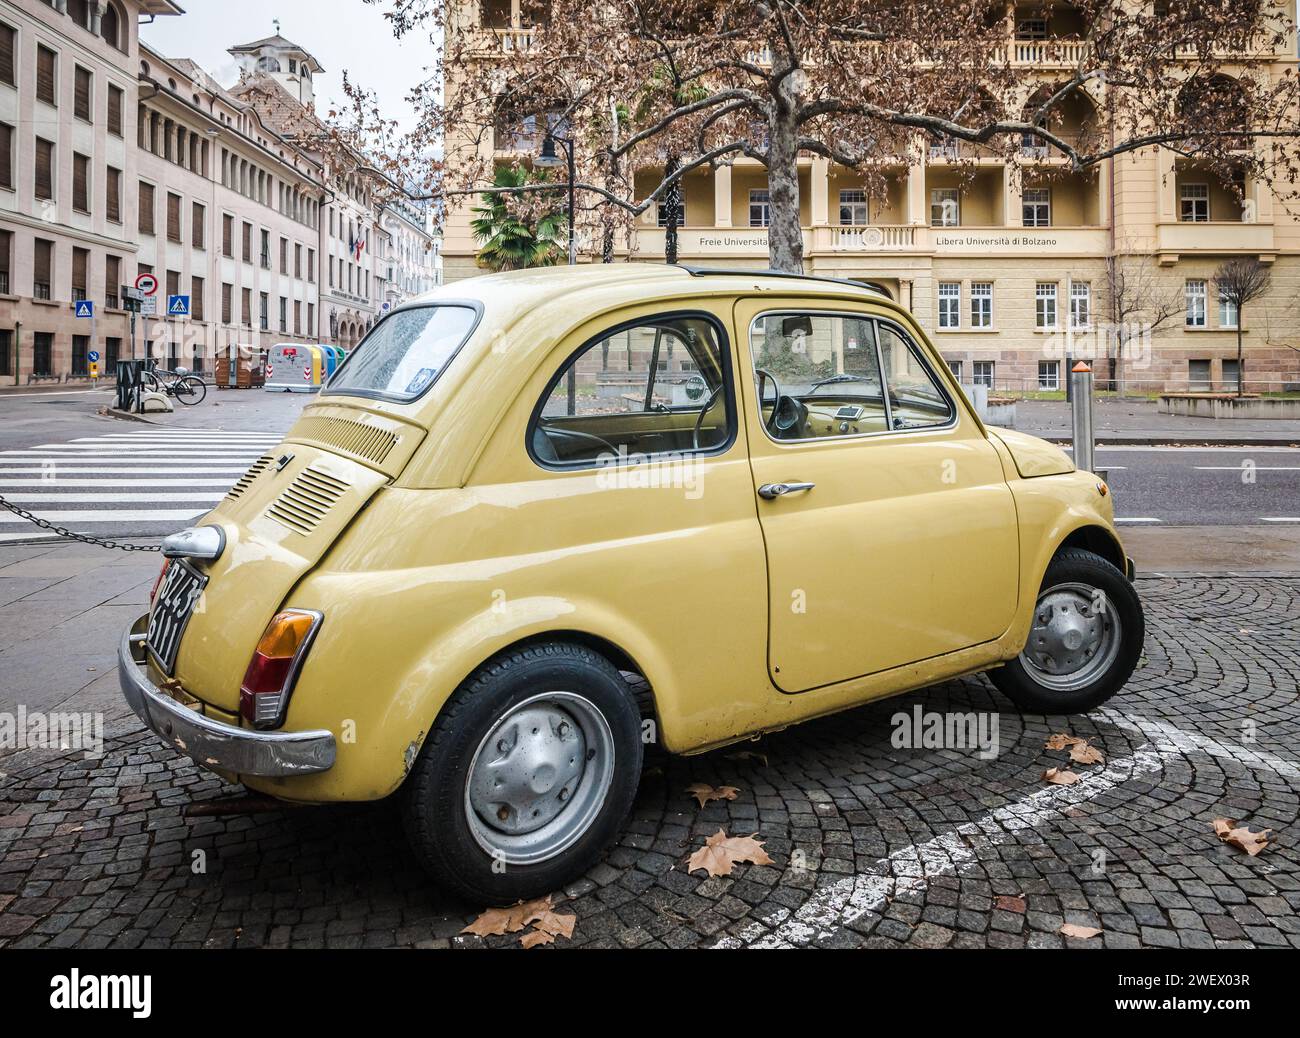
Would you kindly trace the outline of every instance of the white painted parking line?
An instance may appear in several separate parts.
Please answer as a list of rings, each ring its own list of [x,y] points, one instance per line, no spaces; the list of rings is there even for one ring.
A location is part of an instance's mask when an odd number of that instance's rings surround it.
[[[1260,521],[1268,523],[1300,523],[1300,517],[1261,517]]]
[[[1228,471],[1239,473],[1249,470],[1258,471],[1300,471],[1300,466],[1270,466],[1253,464],[1246,461],[1242,464],[1233,466],[1192,466],[1197,471]]]
[[[27,504],[47,502],[60,504],[87,503],[102,505],[159,502],[193,502],[197,504],[214,504],[220,501],[224,495],[219,493],[202,492],[178,493],[83,493],[55,491],[47,493],[21,493],[4,495],[8,501],[17,504]]]
[[[0,543],[11,542],[21,540],[41,540],[58,538],[57,534],[46,532],[33,532],[31,533],[0,533]]]
[[[209,509],[200,508],[196,509],[152,510],[77,510],[32,512],[35,516],[43,521],[62,524],[69,523],[118,523],[183,522],[205,514]],[[28,522],[18,516],[0,511],[0,524],[15,524]]]
[[[1118,518],[1114,519],[1116,523],[1153,524],[1162,522],[1160,518],[1142,517],[1134,517]]]

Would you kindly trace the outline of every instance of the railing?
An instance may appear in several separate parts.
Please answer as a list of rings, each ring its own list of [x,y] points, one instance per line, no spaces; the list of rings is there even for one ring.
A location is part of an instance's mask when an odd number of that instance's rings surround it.
[[[830,247],[832,251],[863,251],[909,249],[915,248],[917,227],[913,225],[867,225],[863,226],[839,225],[831,227],[831,242]]]
[[[510,53],[527,52],[532,49],[537,31],[533,28],[512,29],[493,29],[492,31],[497,38],[499,50],[503,53]]]
[[[1077,65],[1087,57],[1088,44],[1084,41],[1061,39],[1048,39],[1028,41],[1018,40],[1013,42],[1011,48],[1011,60],[1013,65],[1071,67]]]

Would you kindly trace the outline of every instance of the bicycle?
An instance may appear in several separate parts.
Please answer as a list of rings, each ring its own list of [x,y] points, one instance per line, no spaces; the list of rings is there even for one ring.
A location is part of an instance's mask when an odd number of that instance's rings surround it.
[[[202,402],[206,398],[207,386],[202,377],[190,373],[184,368],[173,371],[160,368],[142,375],[142,386],[147,391],[162,393],[176,399],[183,405],[192,406]]]

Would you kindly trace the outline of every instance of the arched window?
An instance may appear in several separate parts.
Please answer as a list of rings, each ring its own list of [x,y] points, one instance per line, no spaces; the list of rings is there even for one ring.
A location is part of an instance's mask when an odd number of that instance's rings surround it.
[[[119,50],[126,52],[126,42],[123,38],[122,29],[124,20],[118,6],[110,0],[104,7],[100,23],[100,34],[103,39]],[[146,64],[145,68],[146,74],[148,70]]]
[[[87,30],[91,30],[91,8],[87,0],[68,0],[67,9],[68,16],[80,27]]]
[[[278,73],[282,70],[279,62],[275,57],[266,56],[259,59],[257,63],[257,67],[258,71],[273,73]]]

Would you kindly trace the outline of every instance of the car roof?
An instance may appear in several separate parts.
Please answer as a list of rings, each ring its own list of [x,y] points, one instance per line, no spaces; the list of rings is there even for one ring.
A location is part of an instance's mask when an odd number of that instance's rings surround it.
[[[544,306],[573,306],[572,295],[582,294],[596,297],[586,301],[592,308],[646,301],[646,291],[666,297],[695,294],[738,294],[756,289],[780,293],[844,298],[849,296],[891,303],[888,295],[875,286],[849,280],[778,272],[762,269],[716,269],[652,263],[615,263],[535,268],[476,276],[446,284],[403,303],[397,310],[434,303],[466,302],[481,305],[495,325],[509,325],[518,316]]]

